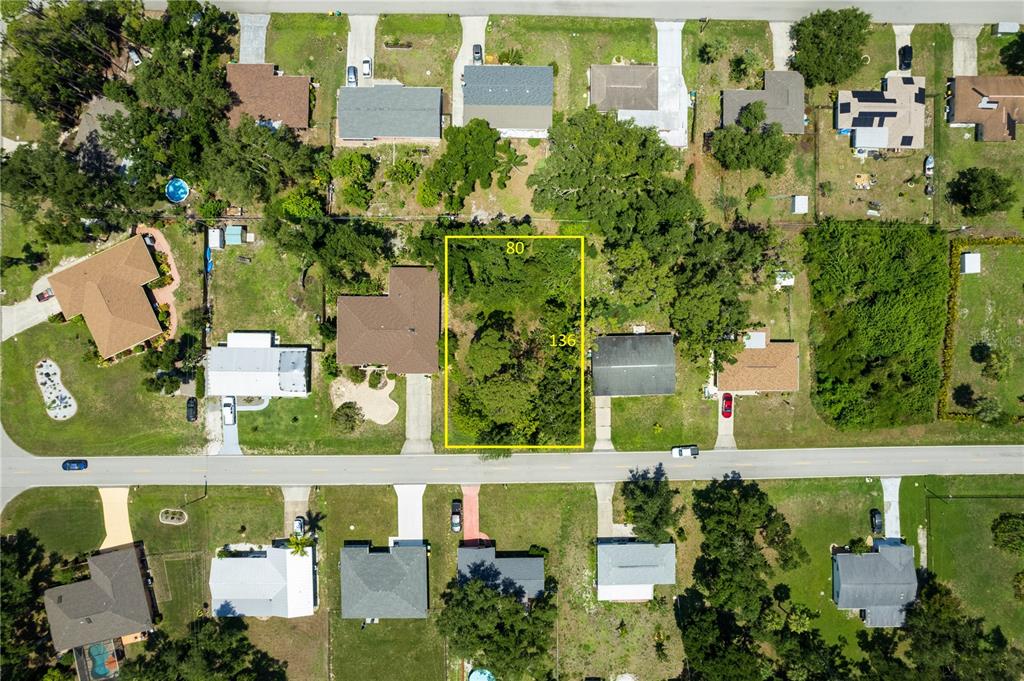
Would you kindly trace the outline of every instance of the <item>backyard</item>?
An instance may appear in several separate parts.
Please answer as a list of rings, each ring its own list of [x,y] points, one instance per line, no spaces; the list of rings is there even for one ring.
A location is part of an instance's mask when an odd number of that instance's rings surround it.
[[[408,86],[429,86],[440,87],[444,90],[446,97],[450,97],[453,63],[461,43],[462,29],[458,15],[398,15],[386,14],[379,16],[376,28],[375,61],[373,75],[375,79],[395,79]]]
[[[89,553],[99,548],[105,537],[101,499],[95,487],[49,488],[28,489],[9,502],[3,510],[0,534],[7,535],[21,528],[29,529],[40,541],[47,553],[56,553],[64,557],[71,557]]]

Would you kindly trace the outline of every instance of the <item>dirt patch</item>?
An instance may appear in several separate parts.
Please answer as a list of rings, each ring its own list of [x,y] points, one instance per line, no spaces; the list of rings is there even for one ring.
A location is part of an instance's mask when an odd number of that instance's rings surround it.
[[[363,412],[365,419],[381,425],[385,425],[392,422],[399,413],[399,405],[389,397],[395,386],[395,381],[389,378],[380,388],[374,389],[369,386],[368,381],[364,381],[358,385],[353,384],[349,379],[343,376],[339,376],[330,384],[330,395],[333,408],[337,409],[342,403],[351,401],[359,405]]]

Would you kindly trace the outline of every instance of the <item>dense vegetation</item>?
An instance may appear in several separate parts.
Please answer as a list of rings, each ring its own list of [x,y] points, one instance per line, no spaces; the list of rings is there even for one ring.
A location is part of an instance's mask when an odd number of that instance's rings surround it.
[[[802,74],[808,87],[826,84],[835,85],[854,75],[863,64],[862,55],[870,28],[870,16],[857,8],[846,8],[838,10],[823,10],[810,14],[793,25],[790,32],[793,43],[794,53],[790,60],[792,68]]]
[[[627,522],[632,524],[634,536],[639,540],[658,544],[671,542],[673,533],[681,536],[682,529],[678,526],[684,510],[684,506],[676,504],[676,498],[679,494],[678,490],[672,488],[661,464],[652,471],[647,469],[631,471],[629,480],[624,483],[622,490]]]
[[[959,171],[949,184],[949,198],[954,204],[959,205],[965,216],[981,216],[1009,208],[1017,200],[1013,178],[1003,175],[991,168],[970,167]]]
[[[784,172],[788,158],[794,147],[793,143],[786,137],[779,123],[766,124],[765,102],[759,101],[747,105],[742,108],[737,119],[737,123],[728,125],[714,133],[712,140],[712,149],[715,157],[723,167],[729,170],[738,170],[756,168],[768,176]]]
[[[941,234],[929,226],[889,223],[823,221],[819,227],[806,233],[808,271],[814,308],[811,336],[814,348],[816,383],[813,399],[818,412],[841,428],[869,428],[921,422],[933,419],[940,382],[939,349],[944,325],[946,296],[949,284],[946,244]]]

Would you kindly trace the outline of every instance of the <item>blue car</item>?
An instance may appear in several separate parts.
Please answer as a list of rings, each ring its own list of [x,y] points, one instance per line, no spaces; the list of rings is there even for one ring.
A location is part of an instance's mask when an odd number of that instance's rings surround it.
[[[72,459],[66,460],[62,463],[62,469],[66,471],[78,471],[87,469],[88,464],[86,460],[82,459]]]

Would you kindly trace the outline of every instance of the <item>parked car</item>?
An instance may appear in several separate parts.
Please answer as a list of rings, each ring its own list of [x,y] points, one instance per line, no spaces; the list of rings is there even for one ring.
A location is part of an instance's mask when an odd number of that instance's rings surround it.
[[[926,196],[933,196],[935,192],[934,185],[930,182],[925,184],[924,192]]]
[[[673,446],[671,449],[671,456],[674,458],[696,458],[699,454],[699,449],[697,445],[686,445],[684,446]]]
[[[222,411],[224,423],[226,425],[235,425],[236,421],[236,402],[234,397],[224,397],[222,401]]]
[[[882,513],[877,509],[870,509],[870,520],[871,530],[873,534],[882,534],[884,529]]]
[[[934,175],[934,158],[931,154],[925,157],[924,166],[924,173],[925,177],[930,178]]]
[[[196,397],[189,397],[186,402],[186,420],[189,422],[196,422],[198,415],[198,402]]]
[[[305,534],[305,519],[301,516],[296,516],[293,522],[293,533],[300,536]]]
[[[357,86],[358,82],[358,69],[354,66],[349,66],[347,69],[347,77],[346,82],[347,86]]]
[[[457,533],[462,531],[462,502],[459,498],[452,501],[451,510],[451,517],[450,521],[451,527],[451,531]]]
[[[474,44],[472,47],[472,57],[474,65],[481,65],[483,62],[483,56],[482,45],[478,44]]]
[[[898,49],[898,66],[899,70],[906,71],[912,69],[913,49],[911,45],[904,45]]]
[[[731,418],[733,411],[733,397],[731,393],[724,393],[722,397],[722,418]]]
[[[86,470],[88,465],[87,460],[81,459],[70,459],[64,461],[62,464],[62,469],[66,471],[77,471]]]
[[[369,78],[372,72],[372,64],[371,59],[367,58],[362,61],[362,76]]]
[[[48,288],[36,295],[37,302],[44,302],[52,298],[54,294],[52,288]]]
[[[145,586],[152,587],[154,583],[154,578],[150,575],[146,575],[144,579]]]
[[[131,62],[133,66],[137,67],[142,64],[142,59],[138,51],[131,47],[128,51],[128,55]]]

